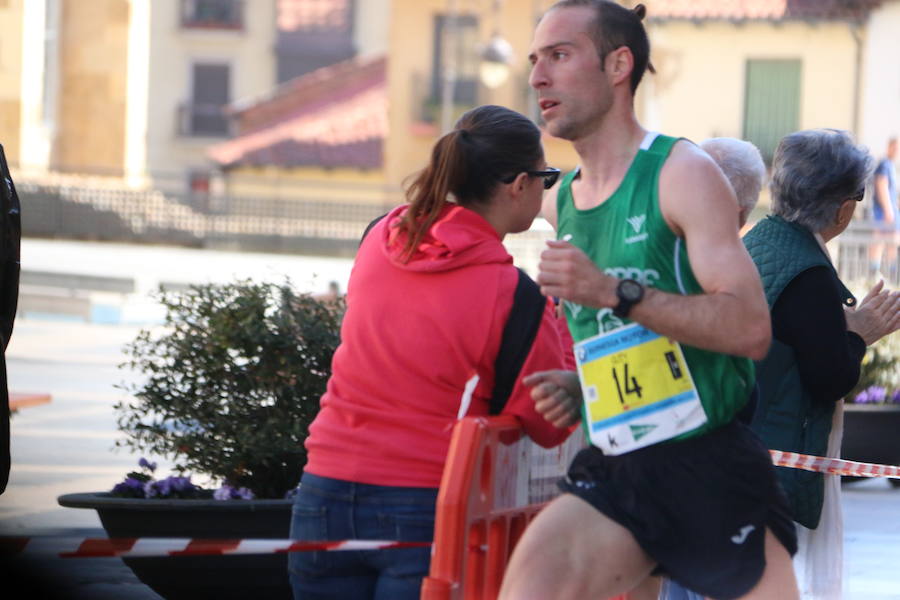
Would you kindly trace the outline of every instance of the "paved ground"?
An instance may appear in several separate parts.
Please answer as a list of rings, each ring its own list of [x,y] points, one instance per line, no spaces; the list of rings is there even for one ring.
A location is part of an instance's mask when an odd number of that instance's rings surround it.
[[[134,380],[137,376],[119,369],[122,345],[133,338],[139,329],[140,314],[148,324],[158,315],[147,302],[136,298],[123,314],[132,314],[134,324],[99,324],[50,319],[49,315],[18,319],[7,357],[11,390],[50,392],[53,396],[52,404],[23,409],[12,418],[13,469],[9,489],[0,499],[0,535],[84,537],[104,535],[94,511],[58,507],[55,499],[63,493],[107,490],[135,466],[138,457],[112,450],[117,434],[112,406],[123,395],[114,386],[117,382]],[[846,600],[884,600],[900,598],[900,490],[894,490],[883,480],[871,480],[844,486]],[[101,257],[108,262],[104,272],[113,276],[128,271],[111,257],[118,255],[123,263],[134,260],[147,280],[161,276],[200,279],[235,266],[233,253],[209,253],[197,256],[179,249],[119,247],[111,245],[25,241],[22,259],[28,269],[28,257],[44,256],[42,269],[52,266],[77,272]],[[26,597],[86,600],[159,600],[158,596],[138,581],[119,559],[48,559],[34,564],[25,576],[31,589]],[[303,259],[293,256],[286,269],[306,273]],[[331,269],[324,282],[336,278],[347,265]],[[260,272],[250,261],[246,267]]]

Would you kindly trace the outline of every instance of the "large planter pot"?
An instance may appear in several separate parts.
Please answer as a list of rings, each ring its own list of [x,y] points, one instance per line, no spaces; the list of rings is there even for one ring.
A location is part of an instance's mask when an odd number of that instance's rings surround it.
[[[112,497],[106,493],[82,493],[59,496],[58,501],[63,507],[96,509],[108,537],[160,537],[246,539],[250,538],[287,539],[289,535],[291,500],[233,500],[137,499]],[[141,581],[167,600],[200,600],[209,598],[219,600],[273,599],[287,600],[292,597],[287,572],[287,554],[262,554],[258,555],[192,556],[132,558],[122,559]]]
[[[900,405],[890,404],[883,405],[873,404],[848,404],[844,408],[844,430],[841,454],[843,458],[854,461],[893,465],[900,465]],[[894,487],[900,486],[900,480],[888,479]],[[847,477],[844,480],[855,480],[861,478]]]

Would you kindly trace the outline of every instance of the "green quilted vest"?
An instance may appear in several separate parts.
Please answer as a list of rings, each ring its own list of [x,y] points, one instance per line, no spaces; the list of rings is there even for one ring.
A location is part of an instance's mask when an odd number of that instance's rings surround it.
[[[835,406],[814,401],[802,384],[794,350],[774,338],[767,356],[756,364],[757,382],[760,388],[760,400],[751,426],[769,448],[820,456],[825,456]],[[830,261],[811,232],[805,228],[770,214],[744,236],[744,243],[760,274],[770,311],[788,284],[798,275],[810,268],[824,266],[834,270]],[[812,529],[818,526],[824,498],[824,478],[822,474],[797,469],[776,467],[777,475],[788,497],[793,517],[799,524]],[[849,306],[856,304],[852,294],[841,284],[845,303]]]

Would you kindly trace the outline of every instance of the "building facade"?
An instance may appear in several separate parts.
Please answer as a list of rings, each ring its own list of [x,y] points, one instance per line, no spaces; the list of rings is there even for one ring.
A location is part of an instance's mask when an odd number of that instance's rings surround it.
[[[384,50],[385,41],[371,36],[371,27],[356,27],[356,22],[383,22],[388,16],[372,11],[372,2],[287,0],[9,0],[0,4],[0,139],[17,169],[28,173],[61,172],[125,178],[164,189],[202,188],[210,168],[206,148],[232,134],[225,109],[231,104],[265,94],[293,67],[309,70],[359,53],[368,54]],[[340,39],[340,53],[329,52],[335,40]],[[298,48],[308,61],[298,60]]]

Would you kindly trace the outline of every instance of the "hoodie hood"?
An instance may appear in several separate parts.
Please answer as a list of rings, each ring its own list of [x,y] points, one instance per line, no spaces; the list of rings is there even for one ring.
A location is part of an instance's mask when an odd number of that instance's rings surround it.
[[[403,261],[404,249],[408,236],[397,227],[408,209],[406,205],[398,207],[389,213],[385,219],[386,226],[382,228],[380,238],[383,251],[392,264],[402,269],[423,272],[442,272],[474,265],[495,263],[500,264],[514,262],[502,244],[499,235],[487,221],[476,212],[458,205],[448,203],[423,237],[407,263]]]

